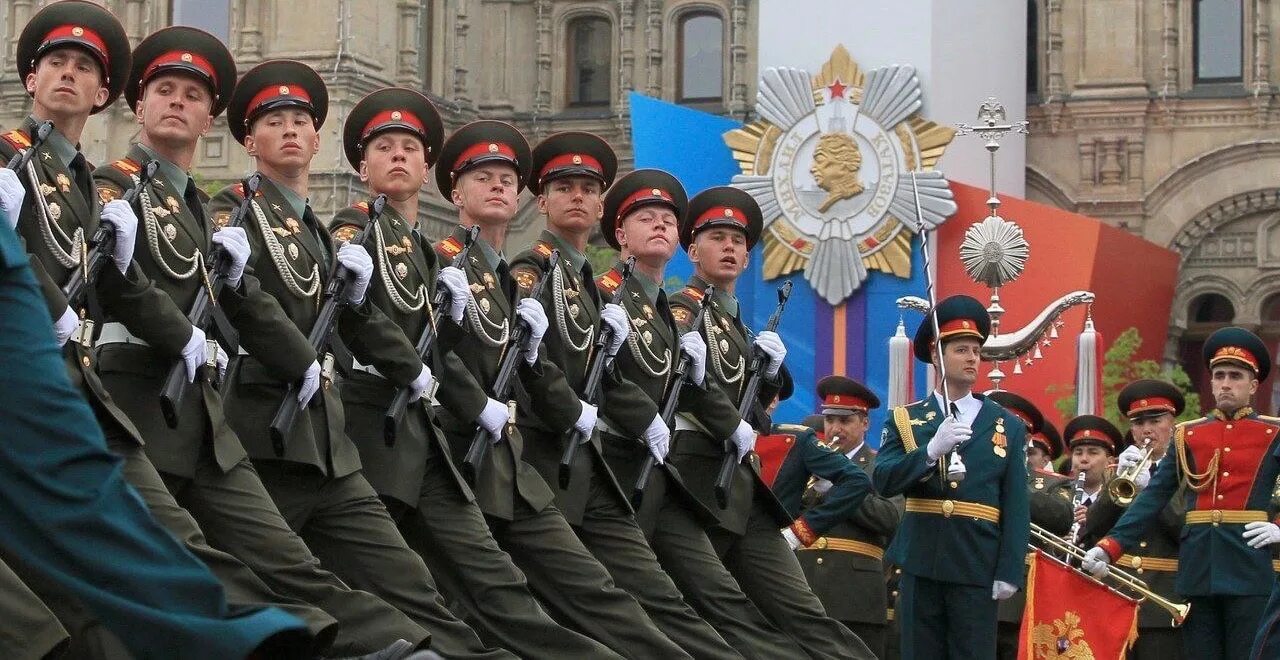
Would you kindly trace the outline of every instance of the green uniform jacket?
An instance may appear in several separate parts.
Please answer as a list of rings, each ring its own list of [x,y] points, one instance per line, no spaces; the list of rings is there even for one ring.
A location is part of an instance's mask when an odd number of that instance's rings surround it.
[[[336,247],[309,208],[303,218],[295,218],[289,202],[275,183],[265,177],[242,225],[247,230],[252,252],[245,274],[255,276],[266,296],[244,286],[254,281],[247,277],[238,291],[225,291],[221,301],[233,323],[240,325],[242,316],[265,330],[241,335],[242,364],[231,389],[228,405],[230,422],[253,460],[280,460],[309,465],[333,479],[361,470],[358,452],[346,434],[343,409],[334,382],[324,382],[286,441],[283,459],[276,457],[268,429],[291,383],[297,383],[317,355],[306,338],[321,308],[324,288],[334,269]],[[363,305],[347,306],[339,317],[338,332],[357,359],[373,364],[372,354],[400,356],[413,354],[402,332],[372,305],[367,294]],[[239,183],[217,192],[209,206],[216,226],[222,226],[244,196]],[[417,359],[403,359],[382,371],[395,382],[410,382],[421,370]]]
[[[400,384],[363,370],[353,370],[343,383],[341,393],[349,435],[358,447],[364,474],[380,495],[392,497],[414,507],[418,506],[427,460],[438,457],[445,463],[461,496],[469,502],[475,498],[453,462],[448,443],[428,400],[410,405],[392,447],[388,447],[383,436],[383,419]],[[379,219],[377,240],[369,243],[376,268],[367,293],[368,300],[401,330],[410,346],[415,344],[433,315],[432,299],[436,290],[437,258],[433,246],[388,204]],[[345,242],[368,225],[368,202],[361,202],[339,212],[330,224],[331,236]],[[447,316],[439,323],[432,353],[432,370],[441,386],[442,361],[435,356],[447,354],[462,337],[462,329]],[[418,354],[396,356],[384,351],[371,351],[373,368],[382,374],[384,365],[393,371],[400,362],[419,360]],[[389,346],[402,346],[399,342],[393,342]]]
[[[1025,583],[1024,567],[1029,537],[1029,502],[1025,456],[1026,424],[994,402],[979,396],[982,406],[972,425],[973,436],[958,449],[968,472],[963,482],[946,482],[944,460],[929,466],[926,446],[944,419],[935,396],[894,409],[885,426],[873,477],[878,490],[883,496],[905,495],[909,501],[914,498],[976,503],[999,509],[1000,523],[966,516],[908,512],[889,549],[888,558],[906,572],[937,581],[989,587],[996,579],[1019,587]]]
[[[1033,470],[1028,476],[1030,521],[1063,538],[1069,533],[1074,520],[1072,503],[1074,494],[1074,481],[1057,474]],[[997,609],[999,622],[1021,622],[1025,606],[1025,590],[1020,590],[1012,596],[999,602]]]
[[[457,462],[465,456],[477,428],[475,420],[483,409],[506,349],[521,351],[521,347],[508,347],[509,334],[515,323],[516,285],[504,261],[496,269],[490,268],[481,248],[482,239],[478,237],[462,269],[466,273],[472,292],[464,322],[467,334],[446,358],[437,397],[441,406],[436,410]],[[505,520],[513,520],[517,497],[536,512],[553,503],[554,496],[549,486],[532,466],[523,461],[524,443],[519,431],[509,424],[504,439],[487,452],[484,464],[479,466],[480,478],[473,488],[478,503],[484,513]],[[544,357],[531,365],[521,358],[513,389],[525,388],[533,405],[553,432],[564,433],[581,415],[581,406],[556,366]],[[458,225],[450,236],[434,245],[438,256],[442,261],[451,261],[463,248],[466,229]],[[514,401],[523,396],[517,392]]]
[[[68,306],[62,288],[79,265],[81,254],[72,242],[77,235],[84,236],[79,245],[92,238],[98,228],[102,202],[91,178],[79,182],[47,144],[41,147],[27,169],[18,173],[26,192],[16,229],[29,255],[33,272],[45,298],[52,321],[61,317]],[[160,350],[175,356],[179,355],[187,339],[147,332],[151,327],[164,327],[156,316],[165,295],[156,289],[136,264],[130,266],[127,276],[120,273],[109,255],[103,255],[108,259],[92,289],[103,312],[131,320],[130,328]],[[62,349],[72,385],[88,399],[100,424],[106,431],[126,434],[139,444],[143,443],[142,437],[131,420],[113,399],[95,371],[90,337],[78,344],[75,334]],[[30,145],[29,136],[34,134],[37,125],[29,117],[21,127],[0,135],[0,157],[6,162]],[[49,216],[39,209],[37,198],[43,198],[47,205]],[[93,318],[96,324],[104,319]],[[86,163],[87,172],[93,168]]]
[[[728,405],[708,406],[693,415],[682,413],[683,417],[703,430],[680,432],[673,442],[671,459],[680,468],[693,492],[717,516],[719,526],[735,534],[744,534],[754,498],[759,498],[781,528],[789,525],[793,519],[761,478],[759,457],[753,453],[737,467],[730,501],[724,509],[720,509],[714,498],[714,487],[725,450],[725,439],[731,436],[741,419],[737,411],[743,388],[750,377],[747,368],[751,353],[747,330],[737,315],[732,315],[716,300],[712,300],[703,318],[702,328],[697,328],[708,345],[706,373],[706,386],[719,388],[726,396]],[[680,332],[696,330],[690,326],[708,284],[694,275],[684,289],[669,298]],[[759,405],[767,407],[782,386],[780,377],[771,382],[764,379],[758,395]]]
[[[665,292],[658,287],[656,300],[652,299],[636,279],[644,276],[636,272],[628,282],[622,284],[622,263],[596,279],[596,286],[603,296],[611,297],[621,287],[624,292],[621,304],[630,319],[631,333],[615,358],[613,369],[621,378],[641,391],[644,397],[614,397],[608,390],[600,414],[604,455],[622,486],[630,492],[650,454],[642,435],[652,419],[659,414],[661,403],[666,397],[680,353],[676,324]],[[667,461],[654,470],[636,514],[640,527],[649,535],[655,530],[658,513],[667,494],[680,500],[705,525],[716,525],[716,516],[688,489],[674,463]],[[682,387],[677,409],[691,413],[705,408],[732,407],[718,388],[707,388],[688,383]]]
[[[1181,499],[1187,511],[1238,510],[1268,512],[1280,467],[1277,440],[1280,419],[1258,415],[1250,408],[1244,408],[1229,418],[1216,409],[1206,418],[1178,424],[1172,446],[1160,462],[1152,479],[1099,545],[1116,561],[1123,553],[1132,554],[1149,530],[1160,519],[1171,499]],[[1224,522],[1217,524],[1185,524],[1180,531],[1179,564],[1174,590],[1182,596],[1204,596],[1269,595],[1276,577],[1271,564],[1272,550],[1249,548],[1242,536],[1245,524]],[[1182,486],[1186,474],[1208,473],[1217,478],[1201,492]],[[1217,472],[1207,469],[1216,459]]]
[[[841,621],[871,624],[886,624],[889,604],[884,561],[862,554],[819,547],[826,544],[817,543],[799,551],[797,556],[811,588],[822,602],[828,614]],[[853,540],[885,549],[896,532],[903,515],[901,498],[885,498],[871,490],[860,506],[836,520],[821,534],[828,538]],[[802,498],[807,519],[809,512],[822,510],[837,490],[835,485],[823,495],[809,484]],[[864,444],[850,461],[868,475],[875,469],[876,452]]]

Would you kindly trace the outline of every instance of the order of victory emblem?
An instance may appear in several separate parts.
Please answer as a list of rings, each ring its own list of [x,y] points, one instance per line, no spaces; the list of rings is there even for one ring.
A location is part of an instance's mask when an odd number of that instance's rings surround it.
[[[911,239],[918,225],[912,181],[914,171],[925,226],[935,228],[958,209],[945,179],[936,166],[956,130],[921,118],[922,88],[913,66],[895,65],[863,72],[842,45],[837,47],[818,75],[794,68],[768,68],[761,78],[756,109],[760,119],[723,136],[743,170],[732,182],[759,201],[764,217],[764,277],[769,280],[801,269],[813,289],[829,303],[836,306],[860,286],[871,268],[908,278],[911,266]]]

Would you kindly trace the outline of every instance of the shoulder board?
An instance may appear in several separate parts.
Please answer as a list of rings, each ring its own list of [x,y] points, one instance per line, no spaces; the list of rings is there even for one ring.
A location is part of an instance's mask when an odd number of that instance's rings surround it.
[[[369,209],[369,205],[367,201],[360,201],[352,205],[351,207],[367,213]]]
[[[235,193],[238,198],[243,198],[244,194],[244,188],[243,183],[236,183],[231,186],[231,188]],[[260,187],[255,193],[255,197],[262,197],[263,193]]]
[[[893,419],[904,447],[904,451],[909,452],[915,451],[918,447],[915,439],[908,406],[902,406],[900,407],[895,407],[892,412]]]
[[[775,426],[776,432],[798,434],[807,433],[813,431],[809,427],[801,425],[785,423],[780,423]]]
[[[30,140],[27,135],[20,130],[15,129],[6,132],[0,137],[11,146],[18,150],[25,150],[31,146]]]
[[[1259,414],[1258,417],[1261,421],[1271,424],[1275,425],[1280,424],[1280,417]]]
[[[607,294],[611,294],[619,288],[622,283],[621,274],[615,269],[611,269],[596,279],[596,286],[601,293]]]
[[[141,165],[133,160],[128,158],[124,158],[111,163],[112,167],[127,175],[131,176],[137,174],[141,171]]]
[[[464,246],[456,237],[451,236],[437,243],[435,247],[437,251],[451,258],[457,256],[462,250]]]
[[[350,242],[355,235],[361,231],[362,227],[351,224],[341,224],[331,230],[331,234],[335,241],[342,243]]]
[[[690,298],[696,302],[700,302],[705,296],[705,292],[702,290],[692,286],[686,286],[680,293]]]
[[[554,249],[550,244],[545,241],[539,240],[532,247],[534,252],[545,258],[550,258],[551,255]]]

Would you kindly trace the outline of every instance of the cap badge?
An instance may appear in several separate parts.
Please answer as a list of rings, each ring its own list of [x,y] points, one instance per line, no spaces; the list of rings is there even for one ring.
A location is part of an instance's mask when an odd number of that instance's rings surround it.
[[[490,143],[488,146],[489,153],[499,153],[499,148],[496,143]]]
[[[580,155],[576,154],[572,156],[572,163],[575,165],[581,165],[583,161]]]
[[[193,56],[188,52],[184,52],[180,57],[181,61],[189,63],[193,62]]]
[[[1146,399],[1142,399],[1138,402],[1140,407],[1141,406],[1146,406],[1148,405],[1148,401]]]
[[[970,322],[968,321],[963,321],[961,326],[965,329],[969,329],[970,327]]]
[[[833,395],[832,402],[835,403],[840,403],[841,401],[840,397],[839,395],[835,395],[834,397]]]
[[[278,89],[279,95],[290,95],[290,88],[286,85],[281,85]]]
[[[392,112],[390,116],[392,120],[396,121],[400,121],[402,118],[402,113],[398,110]]]
[[[73,27],[71,32],[73,36],[80,37],[84,35],[84,28],[78,26]]]
[[[653,188],[651,192],[652,192],[652,195],[661,197],[662,195],[662,191],[658,188]]]
[[[727,207],[724,211],[724,216],[727,217],[734,217],[734,213],[732,209],[728,208]]]

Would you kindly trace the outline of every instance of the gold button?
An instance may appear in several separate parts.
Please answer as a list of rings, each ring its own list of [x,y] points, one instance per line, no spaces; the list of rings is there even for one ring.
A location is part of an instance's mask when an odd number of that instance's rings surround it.
[[[1222,477],[1229,477],[1230,475],[1231,474],[1227,471],[1225,471],[1222,473]]]
[[[1226,427],[1227,430],[1231,430],[1233,427],[1233,425],[1231,424],[1227,424]]]
[[[902,569],[898,568],[894,570],[895,575],[901,575],[902,573]],[[894,593],[895,593],[896,596],[896,590]]]
[[[1269,434],[1273,433],[1273,429],[1268,428],[1267,430],[1266,428],[1266,433]]]
[[[1210,513],[1210,518],[1212,522],[1216,525],[1221,522],[1223,518],[1223,514],[1221,510],[1214,509]],[[1222,497],[1220,494],[1218,497],[1220,500]]]
[[[1217,495],[1217,499],[1220,500],[1224,499],[1224,495]],[[1215,510],[1216,517],[1220,518],[1220,512],[1216,511]]]
[[[792,444],[793,440],[794,439],[790,437],[786,437],[784,441],[785,444]]]
[[[1131,558],[1131,567],[1135,569],[1141,570],[1142,566],[1142,558],[1135,556]]]
[[[1229,452],[1231,451],[1231,447],[1224,447],[1223,450],[1225,452]]]
[[[942,504],[942,510],[944,517],[950,517],[954,511],[955,507],[955,503],[950,500],[944,500]]]
[[[1148,545],[1149,544],[1145,541],[1140,541],[1139,546],[1140,547],[1145,549]]]
[[[821,557],[816,560],[816,564],[821,565],[823,564],[823,557],[822,559]]]
[[[814,547],[818,549],[826,549],[828,545],[827,537],[820,537],[815,543]]]
[[[1140,568],[1136,568],[1136,573],[1140,574],[1144,573],[1144,569]]]
[[[950,487],[954,489],[957,489],[959,484],[955,481],[951,481],[950,483]]]
[[[894,598],[898,597],[899,593],[899,591],[897,590],[893,590],[891,594]]]

